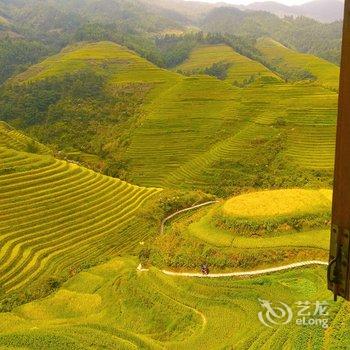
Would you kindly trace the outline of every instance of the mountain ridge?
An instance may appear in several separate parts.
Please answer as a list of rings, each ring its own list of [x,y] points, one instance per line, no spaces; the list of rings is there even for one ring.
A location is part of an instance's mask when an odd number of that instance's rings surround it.
[[[288,6],[274,1],[258,2],[253,3],[249,5],[245,6],[245,8],[251,10],[255,10],[266,11],[277,15],[281,17],[288,16],[303,16],[307,17],[326,23],[330,23],[335,21],[339,21],[343,19],[344,11],[344,6],[343,2],[336,0],[314,0],[301,5]]]

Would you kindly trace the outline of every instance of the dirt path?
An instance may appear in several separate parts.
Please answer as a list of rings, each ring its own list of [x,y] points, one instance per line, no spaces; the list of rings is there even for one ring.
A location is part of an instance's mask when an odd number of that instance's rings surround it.
[[[253,276],[266,274],[302,267],[313,265],[322,265],[327,266],[328,262],[321,261],[315,260],[310,261],[306,261],[280,266],[263,269],[248,271],[237,272],[219,273],[213,273],[208,275],[204,275],[200,273],[175,272],[166,270],[162,270],[163,273],[167,275],[176,276],[190,277],[207,278],[233,277],[249,277]]]
[[[218,201],[209,201],[196,205],[180,210],[164,218],[161,224],[160,230],[160,234],[163,234],[164,230],[164,226],[167,221],[176,216],[184,212],[185,212],[198,208],[220,202]]]
[[[212,273],[208,275],[203,275],[202,273],[180,272],[169,271],[167,270],[161,270],[164,274],[172,276],[194,277],[201,278],[211,278],[234,277],[249,277],[266,274],[302,267],[314,265],[321,265],[328,266],[328,262],[316,260],[312,260],[308,261],[305,261],[279,266],[263,269],[254,270],[248,271],[235,272],[219,273]],[[170,215],[163,219],[160,229],[160,233],[163,234],[164,230],[165,223],[172,218],[182,213],[198,208],[220,202],[218,201],[210,201],[180,210]],[[148,269],[143,269],[140,263],[137,269],[139,271],[148,271]]]

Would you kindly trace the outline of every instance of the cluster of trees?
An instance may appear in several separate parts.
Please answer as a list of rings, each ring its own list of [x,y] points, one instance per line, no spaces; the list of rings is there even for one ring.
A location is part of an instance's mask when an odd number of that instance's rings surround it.
[[[198,23],[198,18],[190,18],[173,10],[166,10],[153,3],[129,0],[112,0],[100,2],[92,2],[87,0],[75,1],[61,0],[57,1],[19,0],[15,1],[1,0],[1,16],[6,17],[7,21],[0,24],[0,83],[46,56],[55,53],[72,42],[110,40],[128,47],[159,66],[164,67],[173,67],[185,60],[194,46],[201,42],[214,43],[226,43],[242,54],[254,59],[260,56],[254,47],[255,37],[270,36],[286,45],[303,52],[309,52],[335,62],[340,61],[340,46],[342,26],[341,22],[325,24],[306,18],[280,18],[267,12],[251,11],[243,11],[233,8],[218,8],[211,10],[203,20]],[[194,33],[182,35],[162,35],[158,33],[172,31],[185,31],[186,26],[193,24],[208,34]]]
[[[73,100],[77,101],[91,98],[105,102],[103,91],[103,78],[91,71],[86,70],[73,74],[67,74],[62,77],[54,77],[27,84],[9,85],[5,87],[1,90],[1,98],[0,102],[1,108],[0,115],[0,119],[6,121],[11,121],[15,120],[17,125],[21,128],[25,128],[39,124],[48,124],[56,120],[64,118],[53,107],[63,100]],[[17,120],[18,116],[23,116],[24,114],[25,118],[21,117]]]
[[[287,82],[292,82],[304,80],[313,81],[317,78],[309,72],[301,69],[289,69],[283,68],[268,61],[256,48],[256,38],[249,36],[237,36],[232,34],[210,33],[197,32],[183,35],[167,35],[156,38],[157,48],[161,48],[170,60],[165,61],[161,61],[163,66],[168,67],[172,67],[187,59],[191,51],[196,45],[205,44],[225,44],[231,47],[237,52],[245,56],[261,63],[272,71],[276,72],[280,76]],[[231,64],[224,62],[218,62],[207,68],[203,69],[197,69],[190,72],[179,72],[187,75],[196,74],[205,74],[214,76],[220,79],[225,79]],[[256,76],[252,76],[242,83],[234,82],[234,85],[241,87],[248,85],[255,81]]]
[[[91,168],[109,175],[124,178],[127,165],[122,158],[129,139],[129,135],[133,123],[137,121],[140,106],[150,87],[144,84],[132,84],[111,89],[105,89],[105,78],[90,69],[77,72],[58,77],[51,77],[30,83],[20,84],[7,84],[0,89],[0,119],[8,122],[15,127],[23,130],[34,138],[60,152],[57,156],[74,160]]]
[[[232,66],[232,63],[224,62],[225,61],[221,62],[215,63],[209,67],[201,69],[202,68],[195,69],[190,71],[186,71],[184,72],[180,70],[177,71],[180,73],[186,75],[190,75],[203,74],[215,77],[218,79],[223,80],[227,77],[228,73],[228,69]]]
[[[217,62],[219,63],[214,63],[213,65],[209,67],[204,69],[204,74],[205,74],[216,77],[217,78],[221,80],[223,80],[227,77],[228,71],[228,70],[232,65],[231,63],[223,62]]]
[[[309,18],[303,17],[286,17],[282,19],[268,12],[256,11],[241,11],[235,8],[220,7],[212,10],[203,20],[201,24],[202,31],[217,33],[227,33],[237,35],[248,35],[256,38],[258,37],[267,36],[271,37],[287,46],[294,48],[299,51],[304,52],[311,53],[336,63],[340,63],[340,55],[342,24],[340,21],[328,24],[321,23]]]
[[[48,54],[49,52],[48,48],[43,44],[37,41],[28,41],[21,39],[11,39],[8,37],[6,37],[2,40],[0,40],[0,84],[4,82],[8,78],[26,69],[30,65],[37,62],[40,58]]]
[[[157,52],[151,33],[159,32],[168,29],[182,29],[182,24],[188,20],[174,12],[148,6],[141,2],[130,0],[114,0],[95,3],[86,0],[76,1],[67,1],[63,0],[55,1],[22,0],[14,1],[2,0],[0,4],[1,14],[9,19],[8,23],[0,23],[0,83],[46,56],[56,53],[69,44],[78,41],[85,40],[89,41],[110,40],[127,46],[157,64],[163,63]]]
[[[191,51],[198,45],[203,45],[207,44],[212,45],[221,44],[225,44],[231,47],[239,53],[248,57],[256,57],[260,55],[259,51],[255,48],[256,40],[255,38],[247,36],[237,36],[232,34],[210,33],[198,32],[180,35],[165,35],[157,36],[155,40],[155,49],[157,50],[162,61],[161,65],[168,68],[174,67],[187,59]],[[219,66],[213,67],[213,70],[223,70],[224,66],[220,62]]]

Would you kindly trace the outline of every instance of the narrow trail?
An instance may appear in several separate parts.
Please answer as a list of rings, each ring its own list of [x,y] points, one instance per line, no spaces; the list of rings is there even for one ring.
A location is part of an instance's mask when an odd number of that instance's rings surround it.
[[[215,201],[210,201],[206,202],[196,205],[180,210],[164,218],[161,224],[160,230],[160,234],[163,234],[164,232],[164,227],[166,222],[172,218],[184,212],[185,212],[198,208],[212,204],[218,203],[219,201],[217,200]]]
[[[220,273],[216,273],[205,275],[201,273],[176,272],[173,271],[163,270],[162,271],[164,274],[172,276],[194,277],[201,278],[210,278],[233,277],[248,277],[266,274],[302,267],[314,265],[321,265],[328,266],[328,262],[321,261],[315,260],[310,261],[304,261],[281,266],[273,267],[265,269],[261,269],[257,270],[236,272]]]
[[[193,277],[200,278],[212,278],[235,277],[252,277],[260,275],[269,274],[275,272],[283,271],[306,266],[319,265],[328,266],[328,262],[317,260],[310,260],[308,261],[303,261],[280,266],[272,267],[264,269],[260,269],[248,271],[233,272],[221,273],[213,273],[206,275],[201,274],[203,273],[187,272],[177,272],[166,270],[160,270],[165,274],[171,276]],[[217,201],[209,201],[180,210],[170,215],[163,219],[160,229],[160,233],[163,234],[164,232],[164,227],[166,222],[176,216],[182,213],[198,208],[212,204],[220,202],[216,200]],[[145,272],[149,269],[144,269],[140,263],[136,270],[141,272],[143,271]]]

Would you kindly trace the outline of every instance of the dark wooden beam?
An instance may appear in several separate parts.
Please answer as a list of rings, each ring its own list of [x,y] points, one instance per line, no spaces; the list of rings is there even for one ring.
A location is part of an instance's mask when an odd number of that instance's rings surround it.
[[[339,97],[339,106],[337,126],[336,149],[335,161],[332,224],[330,256],[330,262],[328,274],[328,288],[334,292],[335,300],[338,295],[350,300],[350,241],[350,0],[345,0],[344,25],[343,34]]]

